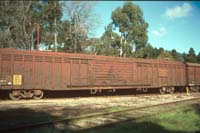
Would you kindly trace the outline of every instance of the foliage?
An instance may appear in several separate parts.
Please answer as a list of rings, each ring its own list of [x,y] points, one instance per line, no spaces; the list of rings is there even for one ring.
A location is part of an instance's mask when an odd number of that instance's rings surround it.
[[[174,49],[172,49],[172,51],[170,53],[176,61],[182,61],[183,63],[184,59],[183,56]]]
[[[0,47],[15,47],[23,49],[31,49],[31,45],[33,41],[32,37],[34,30],[33,26],[34,24],[32,20],[32,15],[30,11],[30,7],[32,3],[32,1],[20,0],[22,1],[13,1],[9,0],[11,1],[0,1],[0,35],[1,45]]]
[[[96,50],[99,52],[96,54],[106,55],[119,56],[120,48],[120,36],[116,33],[112,31],[112,25],[110,24],[105,28],[105,32],[100,39],[101,39],[101,44],[98,46]]]
[[[197,63],[197,58],[195,52],[193,48],[190,48],[186,57],[186,60],[184,61],[195,63]]]
[[[162,51],[158,57],[158,59],[165,59],[170,60],[174,60],[173,56],[168,52],[164,51]]]
[[[98,15],[93,14],[92,9],[93,11],[94,2],[78,1],[66,1],[65,8],[67,15],[69,18],[70,23],[69,28],[69,36],[67,36],[69,41],[70,41],[72,48],[71,50],[74,52],[84,52],[85,49],[87,44],[86,39],[87,41],[88,36],[95,27],[98,22],[97,16]]]
[[[136,5],[131,2],[126,2],[121,9],[120,7],[119,7],[115,9],[112,13],[112,22],[115,27],[115,28],[119,28],[119,31],[121,34],[122,39],[123,37],[124,43],[121,44],[124,45],[125,45],[121,56],[128,56],[132,50],[133,49],[134,49],[135,47],[136,51],[145,46],[147,42],[148,39],[147,32],[148,25],[143,18],[143,13],[140,7]]]
[[[200,51],[197,56],[197,62],[200,63]]]
[[[42,37],[42,43],[49,47],[47,48],[49,49],[55,49],[56,51],[56,46],[54,45],[61,44],[62,40],[56,38],[54,37],[60,33],[61,33],[61,29],[62,29],[61,25],[62,9],[61,4],[57,1],[43,1],[39,3],[42,8],[43,9],[39,11],[41,12],[36,12],[36,14],[39,14],[39,19],[40,17],[39,24],[40,24],[42,28],[41,27]],[[53,44],[54,48],[51,47]],[[59,45],[58,47],[60,47]]]
[[[154,55],[154,51],[157,49],[155,49],[150,45],[152,44],[148,44],[143,48],[141,48],[141,49],[134,52],[133,56],[135,57],[144,58],[148,58],[146,59],[151,58],[156,58],[157,56],[158,55]]]
[[[99,54],[100,49],[101,50],[100,46],[101,48],[101,40],[98,38],[91,38],[87,41],[87,45],[85,51],[86,53],[95,54],[95,55]]]

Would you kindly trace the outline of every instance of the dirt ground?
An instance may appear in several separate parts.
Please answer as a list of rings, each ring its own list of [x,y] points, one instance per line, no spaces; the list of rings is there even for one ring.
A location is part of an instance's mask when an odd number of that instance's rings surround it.
[[[75,98],[50,99],[36,100],[22,100],[18,101],[4,100],[0,101],[0,129],[13,126],[30,123],[34,123],[52,120],[56,119],[60,119],[76,117],[86,115],[93,113],[102,113],[110,111],[114,111],[131,107],[140,107],[152,105],[160,103],[169,102],[186,99],[190,99],[195,97],[199,97],[200,95],[199,93],[190,95],[189,97],[186,93],[181,93],[179,94],[154,95],[122,96],[110,96]]]

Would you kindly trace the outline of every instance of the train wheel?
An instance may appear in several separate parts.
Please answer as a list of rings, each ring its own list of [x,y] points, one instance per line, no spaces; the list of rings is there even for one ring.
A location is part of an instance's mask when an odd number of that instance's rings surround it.
[[[39,90],[34,90],[34,94],[33,98],[39,100],[37,99],[42,99],[44,94],[43,91]]]
[[[147,88],[143,88],[142,90],[143,92],[147,92],[149,90]]]
[[[169,91],[167,91],[171,94],[173,94],[175,92],[175,88],[173,87],[169,87]]]
[[[96,89],[91,89],[90,92],[90,94],[94,95],[95,94],[99,91]]]
[[[22,94],[21,96],[20,92],[16,91],[13,91],[9,93],[9,98],[13,100],[20,100],[22,98]]]
[[[200,88],[197,86],[191,86],[189,87],[190,91],[195,92],[199,92]]]
[[[165,94],[166,93],[166,89],[167,88],[163,87],[159,89],[160,93],[161,94]]]

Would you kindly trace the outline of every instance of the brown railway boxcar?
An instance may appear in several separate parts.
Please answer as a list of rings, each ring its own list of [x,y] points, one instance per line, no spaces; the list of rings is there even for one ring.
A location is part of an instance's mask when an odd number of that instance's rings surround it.
[[[38,51],[33,51],[9,49],[0,49],[0,89],[5,90],[5,89],[10,90],[9,96],[13,99],[17,99],[31,97],[38,99],[42,98],[43,94],[43,90],[90,90],[92,94],[105,89],[109,89],[114,91],[116,89],[138,89],[146,90],[152,88],[159,88],[161,93],[169,92],[173,94],[175,87],[184,87],[188,85],[191,77],[187,78],[186,72],[191,73],[193,65],[189,64],[186,70],[185,64],[181,62],[163,60],[153,59],[143,59],[127,58],[117,57],[99,56],[83,54],[62,53]],[[194,82],[199,84],[199,75],[197,75]],[[199,68],[194,70],[200,72]]]

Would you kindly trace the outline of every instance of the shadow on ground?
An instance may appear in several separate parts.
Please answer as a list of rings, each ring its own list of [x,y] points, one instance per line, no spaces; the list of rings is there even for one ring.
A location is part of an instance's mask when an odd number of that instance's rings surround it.
[[[129,133],[135,133],[133,132],[142,133],[147,133],[145,132],[152,133],[184,133],[184,131],[173,131],[166,129],[163,127],[154,123],[150,122],[138,122],[134,121],[122,122],[101,126],[95,126],[97,127],[82,130],[76,131],[75,130],[70,128],[69,126],[70,121],[67,121],[61,124],[51,125],[34,128],[24,128],[23,131],[17,130],[11,131],[2,129],[14,127],[18,125],[32,124],[41,121],[48,121],[54,119],[63,118],[64,116],[63,114],[57,115],[59,116],[54,116],[49,113],[41,111],[36,111],[31,109],[25,108],[19,108],[17,109],[13,109],[5,110],[1,109],[0,112],[0,132],[3,133],[13,132],[14,133],[39,133],[37,132],[44,133],[66,133],[70,132],[91,133],[111,133],[109,132],[118,133],[124,132]],[[196,109],[196,110],[199,115],[200,115],[200,104],[196,104],[192,106]],[[79,111],[77,110],[79,109],[75,110],[73,111]]]
[[[200,103],[196,104],[193,104],[192,106],[195,110],[198,115],[200,115]]]

